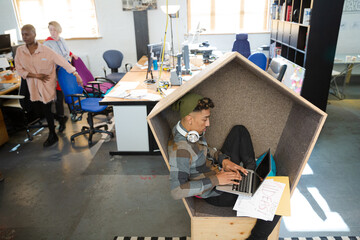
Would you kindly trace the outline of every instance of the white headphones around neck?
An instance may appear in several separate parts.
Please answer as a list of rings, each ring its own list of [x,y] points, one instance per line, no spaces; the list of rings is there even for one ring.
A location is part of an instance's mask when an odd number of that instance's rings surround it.
[[[198,141],[199,141],[200,137],[199,133],[196,131],[192,131],[186,132],[185,129],[184,131],[180,125],[180,120],[177,124],[176,128],[179,133],[186,138],[188,142],[195,143]]]

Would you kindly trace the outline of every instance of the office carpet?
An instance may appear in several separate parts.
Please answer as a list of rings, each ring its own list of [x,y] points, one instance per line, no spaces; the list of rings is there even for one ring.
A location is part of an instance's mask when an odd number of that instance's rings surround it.
[[[115,137],[103,142],[101,146],[93,158],[91,162],[83,174],[86,175],[168,175],[169,172],[165,164],[163,159],[161,155],[148,156],[144,157],[137,155],[119,155],[111,156],[108,152],[117,150],[116,138]],[[137,167],[142,165],[142,168]]]
[[[279,240],[360,240],[360,237],[358,236],[329,236],[325,237],[303,237],[283,238],[279,238]],[[189,237],[115,237],[114,240],[191,240],[191,238]]]

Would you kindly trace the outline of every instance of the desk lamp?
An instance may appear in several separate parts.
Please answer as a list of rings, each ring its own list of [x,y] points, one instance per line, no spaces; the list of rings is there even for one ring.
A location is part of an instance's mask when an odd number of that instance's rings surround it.
[[[171,30],[171,53],[173,60],[173,68],[175,68],[174,61],[175,56],[174,52],[173,33],[172,20],[173,18],[177,18],[179,17],[179,13],[180,5],[168,5],[166,6],[161,6],[161,10],[166,14],[167,13],[170,18]]]

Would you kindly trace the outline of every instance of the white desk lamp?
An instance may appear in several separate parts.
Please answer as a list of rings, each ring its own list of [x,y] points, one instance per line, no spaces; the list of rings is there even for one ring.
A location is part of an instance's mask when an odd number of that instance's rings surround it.
[[[165,5],[160,7],[163,12],[168,14],[170,18],[171,28],[171,52],[173,59],[175,55],[174,52],[173,35],[172,19],[174,18],[178,18],[179,16],[178,11],[179,13],[180,5],[169,5],[167,6]],[[175,68],[174,64],[174,60],[173,63],[173,68]]]

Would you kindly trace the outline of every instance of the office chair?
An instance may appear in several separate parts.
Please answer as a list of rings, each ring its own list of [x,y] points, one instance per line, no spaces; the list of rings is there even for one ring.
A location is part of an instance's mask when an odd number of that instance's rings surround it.
[[[240,34],[237,34],[236,36],[236,40],[234,41],[232,51],[236,51],[243,55],[243,56],[247,58],[249,57],[251,53],[250,48],[250,44],[248,40],[248,34],[244,33]]]
[[[273,58],[270,63],[268,68],[267,71],[269,74],[277,79],[281,82],[283,78],[287,68],[287,65],[281,61],[281,60],[277,58]]]
[[[4,112],[11,116],[15,116],[16,119],[10,119],[11,123],[14,127],[13,126],[14,131],[18,131],[17,126],[25,130],[29,141],[33,141],[33,136],[30,132],[31,129],[47,127],[49,125],[41,123],[44,117],[41,113],[41,109],[37,102],[30,101],[30,94],[27,85],[26,80],[21,79],[20,89],[19,87],[18,95],[0,95],[1,104],[0,105]],[[20,122],[21,126],[18,125]]]
[[[84,88],[87,93],[92,95],[94,97],[102,97],[116,85],[117,84],[113,81],[109,79],[102,77],[95,77],[95,79],[84,63],[80,57],[77,60],[73,58],[72,59],[72,65],[74,66],[81,77],[83,81]]]
[[[120,81],[123,77],[125,73],[118,72],[118,69],[121,67],[123,59],[123,55],[120,51],[116,50],[108,50],[103,53],[103,58],[105,61],[108,67],[108,68],[112,69],[110,74],[106,74],[106,71],[104,67],[103,71],[104,69],[105,78],[109,79],[115,82],[116,83]],[[132,68],[130,64],[125,64],[125,68],[127,73],[129,71],[128,67]]]
[[[265,71],[266,69],[267,63],[267,59],[264,53],[258,52],[256,53],[254,53],[249,56],[248,59],[259,67]]]
[[[94,125],[93,118],[96,115],[100,114],[104,114],[108,115],[107,106],[103,105],[99,105],[99,101],[103,98],[87,98],[87,95],[82,94],[83,88],[78,85],[76,81],[76,77],[72,74],[67,73],[63,68],[60,68],[58,72],[58,80],[62,90],[65,96],[65,102],[68,101],[69,107],[71,110],[72,118],[76,118],[77,114],[80,114],[80,118],[83,113],[87,113],[87,121],[90,127],[83,126],[80,132],[73,135],[70,137],[72,144],[75,140],[75,138],[81,135],[89,134],[88,139],[88,145],[91,146],[93,134],[98,133],[106,133],[112,137],[115,135],[111,132],[107,131],[108,127],[106,123],[95,127]],[[106,130],[101,130],[100,128],[104,128]]]

